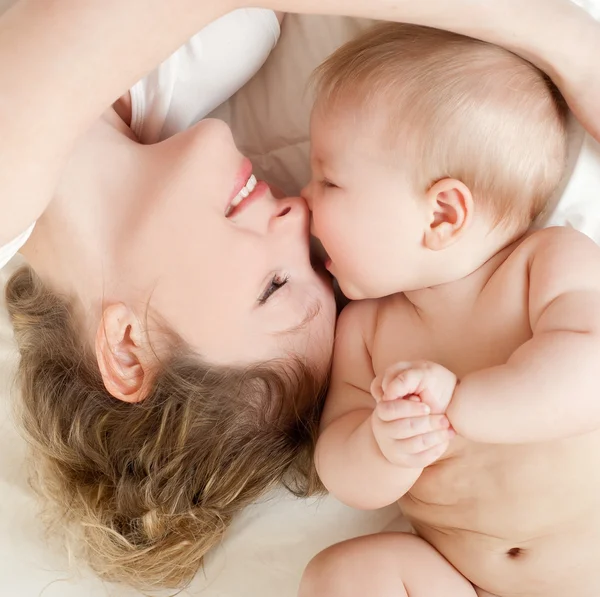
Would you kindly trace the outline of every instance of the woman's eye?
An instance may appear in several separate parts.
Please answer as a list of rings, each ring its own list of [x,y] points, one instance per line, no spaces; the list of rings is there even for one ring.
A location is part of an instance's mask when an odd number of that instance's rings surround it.
[[[258,301],[260,305],[264,305],[272,295],[284,286],[289,280],[289,276],[283,276],[277,273],[272,279],[263,292],[259,298]]]

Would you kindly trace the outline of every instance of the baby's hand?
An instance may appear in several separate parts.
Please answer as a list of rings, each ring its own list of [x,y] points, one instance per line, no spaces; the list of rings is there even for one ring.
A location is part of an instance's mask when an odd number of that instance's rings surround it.
[[[374,435],[381,451],[388,461],[394,464],[409,468],[425,468],[439,459],[445,452],[455,433],[450,427],[450,423],[444,413],[451,399],[456,383],[456,377],[443,367],[432,363],[419,362],[417,363],[399,363],[389,368],[383,375],[376,378],[371,387],[371,392],[378,403],[373,413],[371,421]]]
[[[415,397],[430,407],[432,414],[445,414],[454,393],[457,383],[457,378],[452,372],[438,364],[427,361],[398,362],[387,368],[383,375],[377,376],[371,386],[371,392],[378,403],[394,401],[399,398],[406,398]]]

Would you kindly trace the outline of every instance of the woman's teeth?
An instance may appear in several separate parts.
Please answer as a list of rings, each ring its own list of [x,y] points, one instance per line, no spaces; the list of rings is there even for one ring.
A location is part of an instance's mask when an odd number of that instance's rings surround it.
[[[252,193],[255,188],[257,184],[257,180],[255,176],[251,175],[246,184],[240,191],[232,201],[229,206],[227,212],[226,216],[246,198]]]

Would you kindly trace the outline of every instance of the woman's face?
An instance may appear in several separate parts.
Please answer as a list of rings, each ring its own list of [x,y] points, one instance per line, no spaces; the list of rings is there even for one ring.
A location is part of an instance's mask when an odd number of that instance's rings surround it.
[[[213,363],[248,363],[282,357],[292,353],[307,359],[309,364],[327,366],[331,354],[335,319],[335,305],[329,280],[312,268],[309,252],[309,211],[302,198],[276,200],[264,182],[259,182],[251,193],[232,209],[253,183],[244,188],[251,175],[251,163],[237,151],[228,126],[218,120],[204,120],[191,129],[162,143],[144,148],[147,153],[140,179],[145,181],[142,191],[149,199],[127,239],[123,276],[134,270],[152,285],[150,308],[195,349]]]

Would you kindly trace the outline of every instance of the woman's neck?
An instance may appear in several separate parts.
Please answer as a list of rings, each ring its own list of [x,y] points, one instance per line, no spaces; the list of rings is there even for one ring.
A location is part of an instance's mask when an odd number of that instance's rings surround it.
[[[133,133],[111,109],[79,140],[64,171],[52,202],[37,223],[33,234],[21,252],[41,278],[55,290],[73,299],[77,309],[86,312],[101,307],[100,302],[111,290],[107,283],[115,279],[118,270],[119,248],[132,211],[139,144],[135,142]]]

